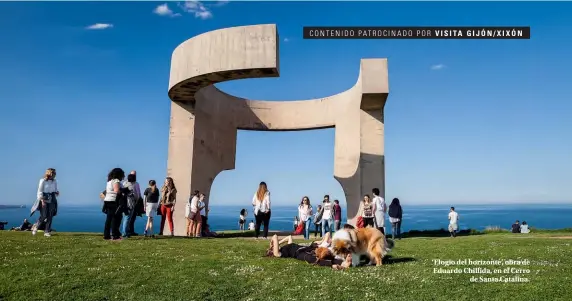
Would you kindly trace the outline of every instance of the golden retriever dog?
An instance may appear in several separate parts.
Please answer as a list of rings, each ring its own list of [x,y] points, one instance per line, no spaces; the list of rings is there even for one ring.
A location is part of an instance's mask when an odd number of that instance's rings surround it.
[[[352,265],[355,266],[359,265],[361,255],[365,255],[370,259],[370,263],[374,263],[377,267],[382,265],[382,259],[390,249],[386,244],[386,240],[383,234],[377,228],[366,227],[368,228],[348,229],[343,229],[336,232],[332,238],[332,250],[334,255],[341,257],[345,257],[350,253],[352,256]]]

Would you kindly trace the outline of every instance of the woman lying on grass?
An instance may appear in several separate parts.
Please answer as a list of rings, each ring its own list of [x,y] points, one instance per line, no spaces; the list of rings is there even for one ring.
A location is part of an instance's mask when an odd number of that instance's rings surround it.
[[[329,266],[336,270],[340,270],[351,266],[351,255],[347,256],[345,261],[334,257],[328,248],[331,241],[329,233],[327,233],[321,241],[313,242],[308,246],[304,246],[294,243],[291,235],[279,241],[277,235],[273,236],[265,256],[271,256],[285,258],[293,258],[321,266]],[[280,245],[284,243],[287,243],[281,247]]]

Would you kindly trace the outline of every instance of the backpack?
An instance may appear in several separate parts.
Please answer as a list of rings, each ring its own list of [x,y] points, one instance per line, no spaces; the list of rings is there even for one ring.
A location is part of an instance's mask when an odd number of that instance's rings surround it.
[[[129,186],[129,191],[126,196],[127,200],[127,206],[129,209],[133,209],[137,203],[138,200],[134,192],[133,186],[131,186],[130,188]]]
[[[320,223],[322,219],[323,213],[323,207],[319,212],[314,215],[313,223],[316,224]]]

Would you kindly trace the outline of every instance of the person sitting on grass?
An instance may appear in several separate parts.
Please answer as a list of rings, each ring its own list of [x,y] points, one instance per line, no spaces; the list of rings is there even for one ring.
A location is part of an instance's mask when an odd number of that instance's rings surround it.
[[[351,255],[347,256],[345,261],[334,257],[327,247],[322,246],[328,244],[329,236],[328,233],[320,243],[313,243],[309,246],[305,246],[293,243],[292,236],[288,236],[279,241],[277,235],[274,235],[271,239],[269,247],[266,252],[266,256],[271,257],[288,258],[292,258],[308,262],[308,263],[317,265],[330,267],[336,270],[347,268],[351,266]],[[287,243],[281,247],[280,245],[284,243]]]
[[[16,231],[30,231],[32,228],[32,224],[26,219],[24,219],[23,224],[22,222],[21,226],[12,228],[11,230]]]
[[[520,233],[530,233],[530,230],[526,221],[523,221],[520,227]]]
[[[248,230],[252,231],[255,230],[255,224],[253,220],[251,220],[248,226]]]
[[[512,223],[511,229],[512,227],[511,232],[514,233],[521,233],[521,226],[520,228],[519,220],[515,220],[517,221],[513,224]]]

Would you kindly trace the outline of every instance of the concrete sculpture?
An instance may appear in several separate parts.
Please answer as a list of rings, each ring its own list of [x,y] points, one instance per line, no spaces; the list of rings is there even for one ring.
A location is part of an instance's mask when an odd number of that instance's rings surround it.
[[[175,235],[185,235],[184,207],[192,189],[209,194],[214,179],[222,171],[235,169],[237,130],[284,131],[335,128],[334,175],[344,189],[347,205],[346,213],[349,221],[353,222],[362,196],[371,193],[371,188],[378,187],[383,197],[385,193],[384,156],[384,107],[388,94],[387,59],[362,59],[360,63],[360,73],[355,85],[347,91],[326,98],[297,101],[267,101],[243,99],[227,94],[216,88],[213,84],[229,80],[279,76],[279,40],[276,25],[255,25],[221,29],[199,35],[184,42],[175,49],[172,56],[168,96],[172,99],[168,156],[168,175],[174,178],[178,191],[178,200],[175,212]],[[164,234],[169,234],[167,226]]]

